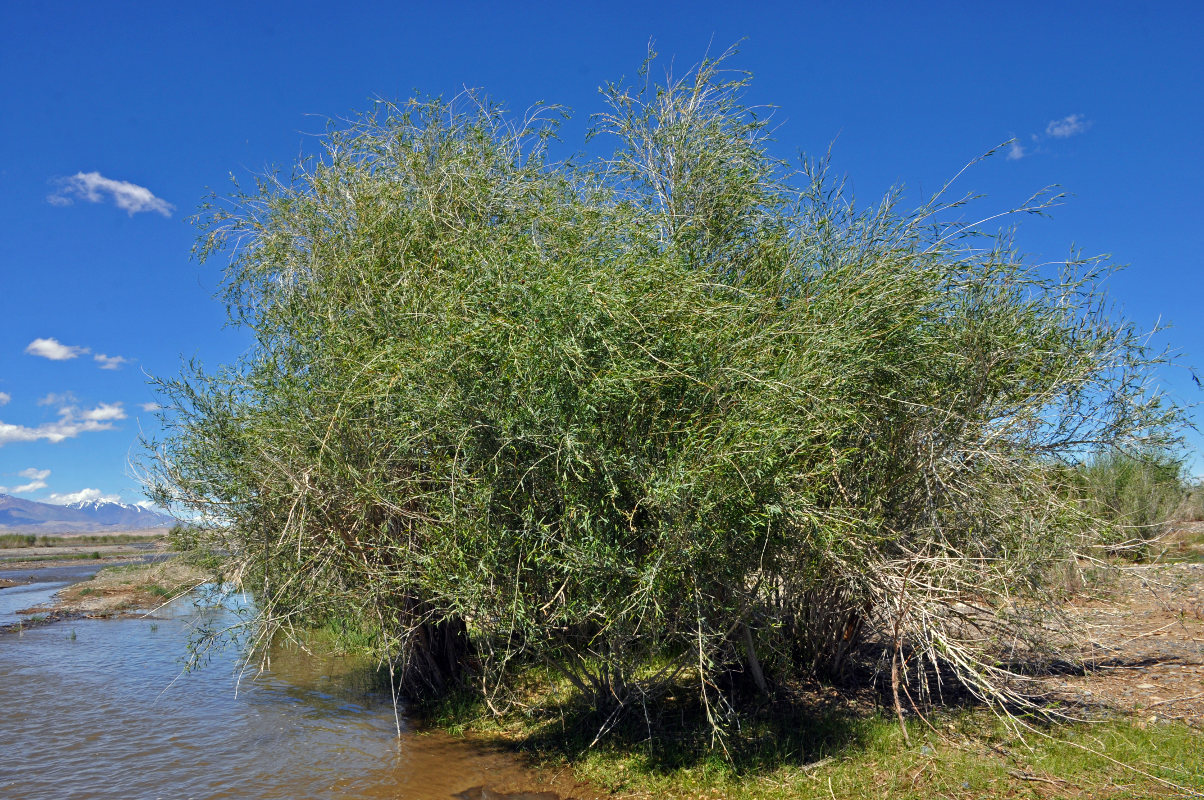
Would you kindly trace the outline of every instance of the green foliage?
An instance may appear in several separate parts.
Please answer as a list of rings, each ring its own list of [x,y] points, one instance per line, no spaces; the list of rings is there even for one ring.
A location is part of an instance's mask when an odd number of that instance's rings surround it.
[[[33,547],[65,547],[91,545],[114,545],[151,542],[159,538],[157,534],[148,535],[130,534],[77,534],[55,535],[15,534],[0,534],[0,549],[7,549]]]
[[[323,155],[204,209],[199,256],[226,259],[224,290],[232,320],[255,335],[256,345],[242,361],[209,373],[194,365],[162,383],[165,439],[148,443],[154,500],[208,521],[187,532],[256,593],[266,642],[278,628],[354,619],[413,694],[471,685],[493,700],[503,697],[515,662],[544,664],[605,713],[652,702],[690,674],[707,719],[719,730],[730,720],[733,670],[745,669],[764,691],[777,679],[841,671],[860,645],[878,645],[902,684],[927,697],[932,669],[951,669],[980,697],[1015,700],[993,642],[1039,655],[1047,574],[1066,560],[1091,520],[1049,477],[1050,464],[1097,444],[1170,442],[1179,413],[1144,388],[1148,368],[1159,359],[1129,324],[1110,318],[1095,285],[1107,270],[1095,261],[1075,262],[1054,278],[1024,264],[1008,243],[946,220],[962,203],[935,199],[914,212],[900,212],[897,193],[861,211],[817,162],[794,174],[768,156],[765,123],[739,104],[746,77],[706,63],[682,80],[609,87],[594,132],[617,143],[611,160],[550,163],[544,145],[556,129],[545,108],[519,122],[478,97],[388,104],[325,135]]]
[[[1140,557],[1147,542],[1165,532],[1170,519],[1188,498],[1187,486],[1183,478],[1183,462],[1166,451],[1145,451],[1134,454],[1115,450],[1109,450],[1096,455],[1081,467],[1079,477],[1088,511],[1105,524],[1104,542],[1112,549]]]
[[[177,553],[185,562],[198,567],[216,576],[218,583],[222,582],[221,576],[224,568],[228,563],[228,554],[214,548],[213,538],[207,534],[202,527],[188,524],[176,524],[169,531],[167,537],[169,549]]]
[[[1175,514],[1177,520],[1185,522],[1193,522],[1204,521],[1204,481],[1198,480],[1193,484],[1188,486],[1183,500]]]

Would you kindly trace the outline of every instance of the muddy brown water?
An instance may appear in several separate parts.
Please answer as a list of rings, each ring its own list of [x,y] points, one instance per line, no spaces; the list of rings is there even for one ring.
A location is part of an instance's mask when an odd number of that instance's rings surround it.
[[[269,668],[261,673],[242,671],[234,648],[221,649],[200,671],[184,673],[182,661],[188,642],[202,626],[224,626],[237,619],[229,610],[188,597],[157,611],[153,617],[100,620],[81,619],[0,635],[0,796],[9,800],[88,798],[92,800],[146,798],[404,798],[550,800],[564,795],[539,781],[507,754],[458,739],[414,731],[402,720],[402,736],[398,738],[392,704],[361,662],[334,656],[314,656],[294,647],[274,647]]]

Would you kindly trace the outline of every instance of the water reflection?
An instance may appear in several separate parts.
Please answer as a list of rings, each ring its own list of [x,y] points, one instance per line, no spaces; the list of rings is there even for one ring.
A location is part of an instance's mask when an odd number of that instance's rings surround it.
[[[245,674],[232,650],[217,652],[204,670],[183,674],[185,646],[200,625],[222,625],[234,620],[228,609],[198,608],[186,599],[161,609],[154,619],[80,620],[0,636],[0,723],[5,745],[0,751],[0,797],[11,798],[444,798],[486,786],[497,792],[541,790],[506,757],[459,741],[409,732],[398,741],[392,707],[362,663],[331,656],[319,656],[295,647],[276,648],[264,674]]]

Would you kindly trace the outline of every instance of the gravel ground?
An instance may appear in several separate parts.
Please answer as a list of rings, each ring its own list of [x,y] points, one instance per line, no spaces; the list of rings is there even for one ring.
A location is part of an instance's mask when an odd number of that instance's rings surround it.
[[[1147,723],[1177,719],[1196,727],[1204,727],[1204,563],[1196,562],[1133,565],[1120,567],[1114,584],[1104,597],[1075,607],[1071,613],[1087,626],[1091,641],[1084,653],[1087,663],[1094,667],[1084,675],[1051,678],[1048,685],[1057,694],[1086,705],[1109,708],[1139,715]],[[1172,534],[1171,540],[1194,542],[1204,533],[1204,523],[1193,523]],[[1173,550],[1194,557],[1195,545]]]

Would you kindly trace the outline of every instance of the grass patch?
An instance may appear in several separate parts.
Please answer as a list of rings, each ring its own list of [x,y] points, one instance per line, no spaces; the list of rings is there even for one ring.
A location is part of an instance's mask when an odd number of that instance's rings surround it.
[[[28,562],[50,562],[80,560],[98,560],[104,557],[99,553],[94,551],[86,553],[69,553],[29,556],[8,557],[0,558],[0,561],[17,562],[25,563]]]
[[[1164,564],[1179,563],[1195,563],[1204,562],[1204,530],[1176,530],[1158,540],[1152,547],[1151,561]]]
[[[115,565],[101,570],[89,580],[64,590],[59,594],[63,607],[69,610],[101,615],[126,611],[135,608],[161,605],[164,601],[192,588],[210,576],[190,564],[171,559],[151,564],[133,564]]]
[[[134,563],[136,564],[121,564],[107,567],[98,573],[97,577],[105,576],[112,577],[136,575],[147,571],[148,565]]]
[[[307,631],[305,637],[307,644],[312,644],[332,653],[345,654],[366,654],[374,652],[381,633],[378,625],[359,617],[348,615],[327,618],[324,623]]]
[[[68,547],[146,543],[151,543],[162,539],[162,534],[71,535],[56,536],[8,533],[10,534],[0,534],[0,549],[10,549],[36,547]]]
[[[1197,731],[1181,723],[1151,723],[1134,719],[1110,719],[1101,722],[1033,727],[1021,736],[1012,727],[982,709],[946,709],[930,715],[929,724],[909,719],[907,741],[893,715],[870,702],[851,702],[822,687],[813,687],[814,696],[797,703],[764,706],[747,714],[748,723],[724,742],[715,741],[689,688],[662,701],[658,715],[643,718],[638,710],[596,743],[593,737],[603,718],[575,704],[558,685],[542,676],[527,676],[526,688],[534,693],[501,717],[493,717],[483,703],[463,694],[426,709],[428,724],[451,732],[504,741],[545,770],[571,769],[577,779],[626,796],[668,798],[730,798],[740,800],[927,798],[995,798],[1006,797],[1125,798],[1177,796],[1173,786],[1204,793],[1204,751]],[[541,707],[555,709],[538,713],[526,710]]]

